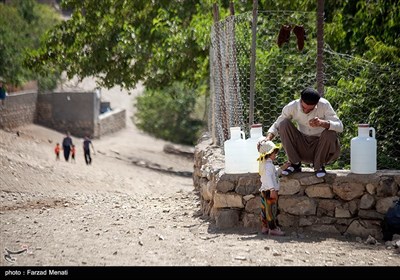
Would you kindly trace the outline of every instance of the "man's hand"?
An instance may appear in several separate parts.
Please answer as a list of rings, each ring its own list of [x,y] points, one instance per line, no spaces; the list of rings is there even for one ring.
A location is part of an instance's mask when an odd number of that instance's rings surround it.
[[[317,117],[314,118],[310,120],[309,121],[309,125],[312,127],[322,127],[328,129],[329,129],[330,125],[330,122],[326,120],[323,120]]]
[[[257,144],[257,148],[258,152],[260,150],[261,142],[264,141],[272,141],[273,137],[274,139],[274,134],[270,133],[268,133],[266,137],[258,142]]]
[[[259,153],[260,152],[261,142],[266,140],[266,138],[265,138],[262,140],[258,141],[257,145],[257,149]]]
[[[312,127],[319,127],[320,125],[320,119],[317,117],[312,118],[314,119],[309,120],[309,125]]]

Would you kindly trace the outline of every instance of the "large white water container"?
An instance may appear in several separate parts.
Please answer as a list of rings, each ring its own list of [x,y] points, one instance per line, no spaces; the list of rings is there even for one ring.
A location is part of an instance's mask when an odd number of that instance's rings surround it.
[[[248,164],[247,162],[248,168],[248,172],[253,173],[258,173],[259,169],[259,163],[257,160],[258,156],[259,158],[259,153],[257,149],[257,143],[261,140],[265,138],[263,135],[262,128],[262,124],[252,124],[250,130],[250,136],[246,141],[246,145],[247,153],[246,153]]]
[[[230,138],[224,142],[225,164],[225,174],[233,174],[246,173],[248,168],[247,165],[247,161],[245,160],[246,156],[246,144],[245,135],[243,131],[241,131],[240,127],[230,127]]]
[[[352,173],[361,174],[374,174],[377,170],[377,142],[375,138],[375,129],[369,126],[369,124],[358,124],[358,136],[351,139],[351,161],[350,159],[351,171]]]

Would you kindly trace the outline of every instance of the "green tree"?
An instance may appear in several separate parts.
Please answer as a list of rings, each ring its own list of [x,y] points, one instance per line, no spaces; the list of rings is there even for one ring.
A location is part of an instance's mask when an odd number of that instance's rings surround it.
[[[54,28],[44,40],[41,48],[31,54],[29,65],[33,68],[49,69],[51,67],[64,69],[70,78],[76,75],[80,77],[95,76],[99,78],[102,86],[109,87],[119,85],[128,89],[132,88],[142,80],[147,88],[162,88],[171,84],[175,81],[184,81],[195,88],[208,83],[208,64],[209,36],[212,23],[212,3],[219,2],[221,18],[228,16],[229,1],[194,0],[178,1],[105,0],[101,1],[87,0],[64,0],[61,5],[73,11],[71,19],[63,22]],[[378,62],[392,62],[400,57],[399,52],[400,9],[399,0],[386,0],[370,1],[365,0],[349,1],[325,1],[326,28],[325,35],[326,42],[339,52],[363,55]],[[293,1],[285,0],[280,1],[260,0],[258,5],[260,10],[285,10],[316,11],[316,0]],[[252,1],[241,1],[234,1],[236,13],[251,10]]]
[[[136,117],[134,121],[137,127],[147,132],[152,135],[172,142],[190,145],[194,145],[199,137],[203,123],[199,120],[193,117],[193,112],[196,102],[196,95],[190,89],[185,88],[184,84],[175,82],[172,86],[166,88],[162,91],[156,90],[145,90],[143,95],[137,97],[136,103],[137,111]]]
[[[210,6],[202,1],[177,1],[105,0],[101,1],[85,0],[66,0],[62,2],[64,7],[72,10],[71,19],[61,23],[48,33],[41,48],[31,53],[31,57],[28,62],[31,67],[41,70],[51,68],[55,69],[60,68],[64,69],[70,78],[76,75],[81,78],[88,76],[95,76],[100,81],[100,85],[109,88],[117,84],[131,90],[139,81],[143,81],[147,88],[162,88],[171,84],[175,81],[184,81],[190,85],[199,86],[208,72],[208,48],[209,28],[212,22]]]
[[[28,31],[27,24],[20,15],[18,11],[15,7],[10,6],[0,3],[0,76],[4,78],[9,83],[19,85],[29,76],[29,71],[23,67],[23,54],[25,47],[29,46],[30,44],[26,30]]]
[[[380,0],[374,1],[358,0],[356,1],[325,1],[326,5],[325,10],[326,17],[325,32],[325,40],[335,51],[361,56],[370,61],[389,64],[400,62],[400,0]]]
[[[37,4],[35,0],[15,0],[6,2],[8,4],[0,3],[0,66],[0,75],[10,84],[18,86],[29,80],[40,78],[34,70],[24,64],[26,52],[31,49],[39,47],[40,37],[56,23],[60,21],[60,18],[56,12],[46,5]]]

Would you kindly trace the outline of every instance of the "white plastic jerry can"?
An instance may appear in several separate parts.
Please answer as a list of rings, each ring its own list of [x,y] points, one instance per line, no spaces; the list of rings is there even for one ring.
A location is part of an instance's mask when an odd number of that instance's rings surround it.
[[[358,124],[358,136],[351,139],[351,157],[350,162],[351,168],[351,172],[357,174],[374,174],[377,170],[377,142],[375,138],[375,129],[369,126],[369,124]]]
[[[247,169],[246,152],[246,146],[245,135],[243,131],[241,131],[240,127],[230,127],[230,138],[224,142],[225,164],[225,173],[229,174],[233,174],[246,173],[248,168]]]
[[[258,173],[259,171],[259,163],[257,160],[258,156],[259,158],[259,153],[257,149],[257,144],[260,140],[264,139],[262,129],[262,124],[252,124],[250,130],[250,137],[246,140],[247,158],[248,172],[253,173]]]

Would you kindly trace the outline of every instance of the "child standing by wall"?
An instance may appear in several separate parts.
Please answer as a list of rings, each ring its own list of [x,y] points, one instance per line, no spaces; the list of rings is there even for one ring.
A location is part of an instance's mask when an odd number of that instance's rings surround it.
[[[289,167],[290,163],[285,163],[280,169],[276,169],[273,162],[277,157],[277,155],[282,145],[276,145],[271,141],[262,140],[258,146],[260,155],[258,159],[259,163],[259,171],[261,183],[260,191],[261,197],[261,211],[260,216],[262,224],[262,233],[271,235],[282,236],[286,234],[278,227],[277,218],[277,208],[278,194],[280,186],[279,181],[279,177],[282,173],[282,171]]]
[[[56,145],[54,151],[56,155],[56,161],[60,160],[60,152],[61,148],[59,143],[56,143]]]

